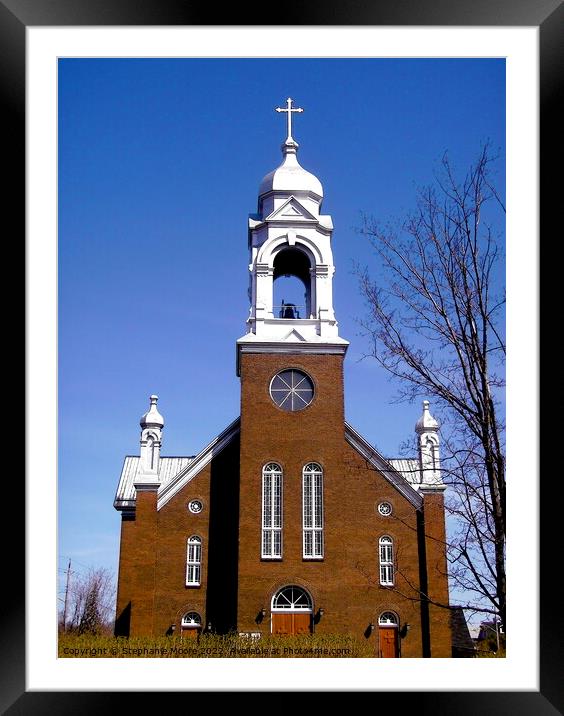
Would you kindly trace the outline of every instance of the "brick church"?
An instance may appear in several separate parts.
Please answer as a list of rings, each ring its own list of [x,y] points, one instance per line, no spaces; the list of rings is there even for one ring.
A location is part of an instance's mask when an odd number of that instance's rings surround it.
[[[445,545],[444,485],[440,473],[438,425],[425,402],[415,429],[420,453],[413,459],[386,459],[345,420],[343,365],[349,342],[340,336],[333,303],[332,218],[321,212],[323,189],[319,179],[299,165],[292,129],[293,113],[302,111],[289,100],[284,108],[288,128],[280,166],[265,176],[259,187],[257,213],[249,215],[249,313],[245,334],[236,343],[236,372],[241,384],[240,415],[194,457],[168,457],[160,455],[164,423],[154,394],[141,421],[140,454],[125,458],[113,506],[121,512],[121,536],[115,633],[124,636],[179,634],[188,640],[203,631],[252,635],[280,634],[345,633],[372,641],[375,657],[451,657],[451,635],[448,605]],[[275,303],[275,281],[289,276],[304,283],[304,303]]]

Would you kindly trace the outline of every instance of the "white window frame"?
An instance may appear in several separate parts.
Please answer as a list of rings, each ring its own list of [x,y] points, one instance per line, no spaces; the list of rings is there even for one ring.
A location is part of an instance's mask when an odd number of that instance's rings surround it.
[[[312,462],[305,465],[302,471],[302,514],[303,536],[303,558],[309,560],[319,560],[324,558],[324,531],[323,527],[324,515],[323,486],[323,468],[317,463]]]
[[[261,521],[261,559],[278,560],[282,559],[283,540],[283,471],[279,463],[269,462],[263,466],[262,472]]]
[[[202,622],[200,614],[196,612],[192,611],[183,615],[181,622],[181,627],[185,629],[197,628],[201,628]],[[187,618],[191,615],[196,615],[199,621],[187,621]]]
[[[188,538],[187,543],[186,584],[186,586],[189,586],[193,587],[201,585],[202,548],[202,539],[197,535],[193,535]]]
[[[385,610],[387,611],[381,613],[378,619],[378,625],[386,627],[399,627],[399,619],[396,613],[389,610]],[[391,620],[388,615],[389,615],[393,618]]]
[[[395,575],[394,560],[394,540],[388,535],[384,535],[380,537],[378,545],[379,551],[379,582],[381,586],[394,586]]]
[[[313,613],[313,599],[307,590],[297,585],[287,585],[276,591],[271,600],[271,613],[286,613],[290,612],[303,613]],[[289,591],[291,589],[292,600],[288,601],[288,605],[279,602],[282,593]],[[295,605],[298,599],[294,599],[294,590],[300,597],[305,597],[306,604]]]

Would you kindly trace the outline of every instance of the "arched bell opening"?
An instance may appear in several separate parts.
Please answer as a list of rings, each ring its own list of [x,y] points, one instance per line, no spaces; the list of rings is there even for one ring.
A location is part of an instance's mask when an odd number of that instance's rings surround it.
[[[311,299],[312,291],[311,263],[307,254],[298,248],[290,247],[279,251],[274,258],[273,289],[273,313],[275,317],[288,319],[309,318],[312,313]]]

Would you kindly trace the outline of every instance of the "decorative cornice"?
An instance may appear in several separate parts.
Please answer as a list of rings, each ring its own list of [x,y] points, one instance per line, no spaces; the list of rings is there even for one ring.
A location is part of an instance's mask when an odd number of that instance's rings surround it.
[[[245,340],[245,336],[237,342],[236,346],[237,354],[237,375],[240,376],[240,357],[241,353],[265,354],[317,354],[344,355],[350,342],[340,339],[341,342],[298,342]]]
[[[423,505],[423,498],[418,493],[392,465],[351,426],[345,422],[345,438],[350,445],[360,454],[374,467],[415,507],[420,510]]]
[[[134,483],[134,486],[137,492],[155,492],[159,490],[160,484],[158,477],[151,476],[151,480],[144,480],[143,477],[137,478]]]
[[[431,484],[433,483],[420,483],[418,486],[418,491],[423,494],[442,493],[447,489],[447,485],[443,483]]]

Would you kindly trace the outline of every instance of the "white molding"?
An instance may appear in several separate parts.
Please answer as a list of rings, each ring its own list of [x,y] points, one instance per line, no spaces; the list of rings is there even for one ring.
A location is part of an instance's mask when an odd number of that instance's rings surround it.
[[[351,426],[345,421],[345,438],[349,444],[375,467],[383,476],[392,485],[415,507],[420,510],[423,505],[423,498],[418,493],[392,465]]]
[[[237,349],[236,372],[237,376],[240,376],[240,354],[245,353],[262,354],[266,353],[290,355],[291,354],[298,354],[345,355],[349,342],[339,338],[340,343],[314,342],[301,343],[294,341],[289,342],[259,341],[254,334],[245,334],[247,335],[238,340],[236,345]]]
[[[286,202],[276,209],[269,215],[264,220],[265,223],[270,222],[290,222],[294,220],[301,222],[311,222],[318,223],[318,218],[310,211],[297,199],[292,194]],[[284,213],[289,207],[293,208],[300,213],[293,215],[285,215]]]
[[[156,480],[152,479],[149,481],[143,481],[143,478],[147,479],[147,476],[141,476],[134,481],[134,485],[136,492],[157,492],[161,482],[158,481],[158,476],[154,476]]]
[[[435,484],[431,483],[420,483],[418,486],[418,491],[423,494],[428,493],[442,493],[446,491],[447,487],[444,483],[439,483]]]
[[[159,510],[165,505],[189,482],[218,454],[226,447],[240,430],[240,418],[238,417],[221,433],[210,442],[184,469],[180,471],[176,477],[164,486],[158,497],[157,504],[157,510]]]

